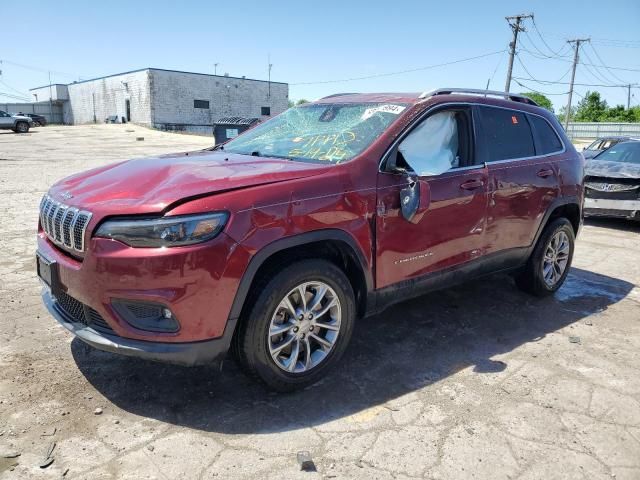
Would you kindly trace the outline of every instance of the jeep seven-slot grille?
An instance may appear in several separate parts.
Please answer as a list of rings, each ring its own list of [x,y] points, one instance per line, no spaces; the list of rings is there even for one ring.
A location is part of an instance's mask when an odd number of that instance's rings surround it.
[[[64,314],[68,321],[76,323],[81,323],[101,333],[112,335],[116,335],[113,329],[109,326],[101,315],[95,310],[87,306],[64,292],[57,292],[55,296],[55,307]]]
[[[89,212],[70,207],[54,200],[50,196],[46,195],[42,200],[40,204],[40,221],[43,229],[50,240],[59,246],[70,251],[84,252],[85,248],[84,241],[87,226],[92,214]]]

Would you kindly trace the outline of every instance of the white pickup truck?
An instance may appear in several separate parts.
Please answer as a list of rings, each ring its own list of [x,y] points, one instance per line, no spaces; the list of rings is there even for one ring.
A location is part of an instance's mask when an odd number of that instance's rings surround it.
[[[25,116],[15,115],[13,116],[5,112],[0,110],[0,129],[10,129],[17,133],[27,133],[33,125],[33,120],[30,118]]]

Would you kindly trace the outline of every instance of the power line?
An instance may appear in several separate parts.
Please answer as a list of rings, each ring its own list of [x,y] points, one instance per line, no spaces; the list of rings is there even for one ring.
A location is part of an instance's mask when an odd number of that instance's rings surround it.
[[[487,83],[487,88],[485,89],[489,90],[489,87],[495,76],[501,64],[504,57],[500,55],[499,60],[492,74]]]
[[[540,56],[547,58],[554,58],[558,57],[558,54],[554,53],[551,54],[551,56],[547,53],[543,52],[536,44],[531,36],[526,32],[524,32],[525,35],[527,39],[530,44],[536,51]]]
[[[593,71],[589,65],[582,65],[585,67],[585,71],[587,71],[592,78],[599,82],[612,83],[612,80],[604,75],[595,67]],[[583,53],[589,62],[593,64],[593,60],[589,56],[586,50],[587,49],[583,49]]]
[[[504,49],[480,55],[442,63],[404,70],[377,74],[365,76],[342,79],[328,80],[323,81],[290,83],[289,85],[307,85],[326,84],[346,82],[375,78],[398,75],[431,69],[456,64],[462,63],[499,54],[507,51]]]
[[[0,92],[0,96],[2,96],[13,99],[18,100],[25,101],[23,102],[28,102],[29,100],[30,99],[3,92]]]
[[[51,70],[24,64],[4,59],[0,59],[0,64],[4,63],[15,66],[21,68],[43,73],[51,73],[60,76],[64,76],[69,77],[75,79],[80,77],[70,73]]]
[[[569,85],[570,83],[566,82],[562,82],[546,80],[541,80],[530,77],[529,78],[517,77],[512,78],[521,80],[530,81],[542,84],[549,85],[555,85],[553,84],[562,85]],[[579,86],[593,87],[612,88],[627,88],[628,84],[621,85],[603,84],[583,83],[579,83],[575,82],[574,85]],[[631,84],[631,88],[640,88],[640,85],[635,84]]]
[[[622,67],[606,66],[606,68],[617,70],[635,72],[640,72],[640,68],[632,68]],[[568,63],[572,63],[572,61],[567,59],[549,56],[545,56],[544,58],[551,59]],[[521,48],[520,50],[525,52],[537,58],[541,58],[539,55],[525,48]],[[586,65],[596,67],[602,67],[596,64],[581,62],[577,63],[581,65]]]
[[[600,37],[592,37],[591,41],[599,45],[615,47],[634,48],[640,48],[640,40],[609,39]],[[565,40],[567,36],[563,35],[550,33],[546,32],[548,36]]]
[[[11,90],[16,93],[22,96],[26,97],[30,96],[29,95],[22,91],[20,91],[11,86],[2,80],[0,76],[0,84]]]
[[[525,35],[527,39],[527,42],[521,42],[527,46],[520,48],[523,50],[540,59],[566,59],[570,57],[563,53],[562,55],[550,54],[543,52],[536,44],[533,40],[531,36]],[[530,44],[532,48],[537,51],[535,52],[526,47]]]
[[[611,76],[613,78],[617,81],[625,82],[623,81],[625,80],[620,79],[616,74],[609,69],[598,53],[598,52],[593,45],[590,45],[590,47],[596,56],[600,63],[607,71]]]
[[[534,77],[529,71],[521,60],[519,55],[516,55],[518,62],[527,75],[531,76],[529,77]]]
[[[554,82],[559,82],[563,80],[571,71],[572,67],[569,67],[565,73],[557,80]]]
[[[562,51],[564,51],[566,44],[562,46],[562,48],[558,51],[556,51],[550,47],[548,43],[546,42],[539,29],[535,21],[535,18],[532,18],[532,22],[535,30],[538,36],[543,43],[547,48],[550,51],[555,55],[558,56],[563,56]]]
[[[565,95],[569,92],[557,93],[543,92],[535,89],[522,83],[518,80],[517,81],[517,77],[513,77],[514,82],[521,86],[522,87],[527,89],[533,92],[538,93],[542,95],[548,96],[561,95]]]

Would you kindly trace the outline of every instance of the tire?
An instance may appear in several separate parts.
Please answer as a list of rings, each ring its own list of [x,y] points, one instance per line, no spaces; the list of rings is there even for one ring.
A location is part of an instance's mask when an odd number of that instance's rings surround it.
[[[14,131],[17,133],[27,133],[29,130],[29,124],[26,122],[18,122]]]
[[[337,363],[347,347],[352,334],[356,310],[353,290],[344,272],[328,261],[317,259],[310,259],[297,262],[271,275],[265,275],[252,290],[257,293],[241,319],[234,341],[234,353],[244,371],[259,379],[271,389],[284,392],[303,388],[320,380]],[[291,309],[286,307],[286,298],[296,312],[306,312],[303,319],[290,313]],[[303,287],[305,292],[304,310],[300,309],[301,302],[298,287]],[[279,329],[289,329],[284,333],[271,333]],[[319,298],[319,303],[314,308],[313,303]],[[320,314],[313,319],[314,313]]]
[[[575,234],[571,223],[565,218],[558,218],[545,227],[523,271],[515,277],[516,285],[522,290],[535,296],[544,297],[554,294],[563,284],[570,269],[575,247]],[[557,241],[555,249],[552,242]]]

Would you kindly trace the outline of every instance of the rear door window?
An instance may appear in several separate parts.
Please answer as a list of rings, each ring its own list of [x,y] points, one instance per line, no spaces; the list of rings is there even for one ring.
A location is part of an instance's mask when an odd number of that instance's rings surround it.
[[[533,138],[530,125],[525,114],[516,110],[478,106],[480,129],[481,133],[477,142],[482,145],[483,161],[492,162],[503,160],[523,158],[535,156],[535,151]]]
[[[556,132],[545,119],[536,115],[529,115],[529,120],[531,123],[537,141],[536,148],[538,155],[546,155],[558,152],[563,150],[563,145]]]

